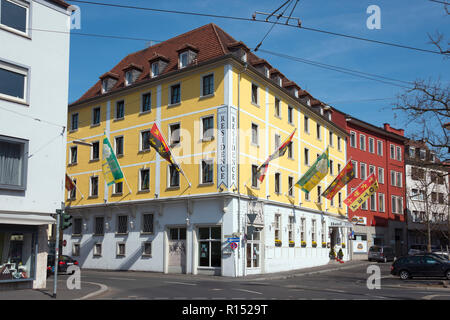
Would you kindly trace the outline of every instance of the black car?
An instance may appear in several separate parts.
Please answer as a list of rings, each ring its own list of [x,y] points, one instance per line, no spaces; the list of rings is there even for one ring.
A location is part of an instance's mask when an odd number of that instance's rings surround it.
[[[78,267],[78,261],[66,255],[60,255],[58,261],[59,259],[58,268],[58,273],[67,273],[67,268],[72,265],[77,265]],[[55,263],[55,255],[48,254],[47,270],[47,274],[49,275],[54,273]]]
[[[413,256],[402,257],[393,262],[391,269],[391,274],[400,276],[401,279],[404,280],[414,277],[445,277],[450,280],[450,262],[430,255],[415,255]]]

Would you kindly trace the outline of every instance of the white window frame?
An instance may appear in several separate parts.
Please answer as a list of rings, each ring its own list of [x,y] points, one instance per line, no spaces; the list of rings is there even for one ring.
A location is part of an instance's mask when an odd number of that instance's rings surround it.
[[[150,187],[151,180],[150,173],[150,168],[140,168],[139,171],[139,180],[138,178],[139,184],[139,191],[142,192],[149,192],[151,188]],[[148,170],[149,174],[148,189],[142,189],[142,171],[145,171],[143,170]]]
[[[30,72],[30,68],[18,65],[1,60],[0,61],[0,68],[5,70],[11,72],[24,76],[23,98],[16,97],[12,96],[2,93],[0,93],[0,99],[1,99],[22,104],[27,104],[28,106],[29,100],[29,90]],[[5,0],[0,0],[3,1]]]
[[[1,11],[1,3],[2,1],[6,1],[16,5],[25,9],[26,9],[26,23],[25,27],[26,31],[24,32],[22,31],[6,25],[0,22],[0,29],[1,29],[29,38],[31,38],[30,26],[31,22],[31,7],[32,3],[31,1],[11,0],[1,0],[0,3],[0,13]],[[0,18],[1,20],[1,15]]]
[[[151,76],[152,78],[156,77],[160,75],[159,64],[158,62],[153,62],[151,65]],[[156,66],[157,71],[155,74],[155,67]]]
[[[117,243],[116,241],[116,256],[121,256],[119,257],[126,256],[126,243],[122,241],[118,241]],[[122,253],[121,254],[119,249],[121,245],[122,246],[123,244],[124,252]]]
[[[354,178],[358,178],[359,177],[358,173],[359,169],[358,166],[358,162],[354,160],[351,160],[353,166],[354,172]]]
[[[282,179],[281,172],[278,171],[274,173],[274,193],[278,195],[281,195],[282,193]],[[277,175],[279,178],[278,183],[278,187],[277,185],[276,180]],[[277,186],[278,188],[278,193],[276,190]]]
[[[294,125],[294,108],[292,106],[288,105],[288,123],[292,125]],[[290,120],[289,118],[290,116]]]
[[[370,210],[373,211],[377,211],[377,194],[375,191],[370,197]],[[374,201],[372,201],[372,197],[373,197]]]
[[[125,100],[123,99],[119,100],[117,100],[115,104],[114,120],[123,120],[125,117]],[[119,103],[123,102],[121,103],[123,103],[123,117],[118,118],[117,115],[118,107]]]
[[[171,181],[170,170],[171,164],[168,164],[167,167],[167,189],[179,189],[181,185],[180,173],[178,173],[179,177],[178,178],[178,185],[171,186]]]
[[[280,98],[276,97],[274,97],[274,116],[281,119],[281,105],[282,103]],[[278,102],[278,114],[277,111],[277,100]]]
[[[215,92],[215,76],[214,72],[213,72],[201,76],[200,91],[200,97],[207,97],[214,96]],[[204,79],[209,76],[212,76],[212,93],[211,93],[205,95],[204,90],[203,92],[204,86]]]
[[[99,191],[99,184],[100,186],[99,181],[100,183],[99,178],[97,175],[94,175],[89,177],[89,197],[98,197]],[[93,178],[97,178],[97,194],[95,195],[92,194],[93,188],[92,180]]]
[[[94,244],[93,251],[93,256],[96,257],[101,257],[102,255],[102,243],[100,242],[98,242]],[[100,250],[97,249],[100,248]]]
[[[152,93],[153,92],[149,91],[141,94],[141,103],[140,112],[141,114],[150,113],[152,109]],[[144,96],[146,95],[150,95],[150,106],[149,110],[143,110],[144,104]]]
[[[143,133],[148,132],[150,133],[150,130],[147,129],[145,130],[140,131],[139,138],[139,151],[141,152],[150,151],[152,147],[151,146],[149,142],[149,146],[148,149],[143,149]]]
[[[377,175],[378,177],[378,181],[380,184],[384,184],[385,179],[384,178],[384,168],[382,167],[378,167],[378,171]],[[381,175],[380,173],[381,171]]]
[[[95,106],[97,107],[93,107],[91,113],[91,127],[98,126],[100,126],[101,122],[101,106]],[[95,117],[95,110],[96,110],[99,109],[99,121],[98,123],[94,123]]]
[[[359,134],[359,138],[360,150],[365,151],[366,151],[366,136],[363,134]],[[365,143],[361,144],[361,142],[362,141]],[[363,147],[364,144],[364,149]]]
[[[377,155],[382,156],[383,156],[383,141],[379,140],[377,140]],[[380,149],[380,145],[381,143],[381,147]]]
[[[350,147],[357,148],[357,137],[356,132],[352,131],[350,131],[350,138],[349,136],[350,142],[349,140],[350,144]],[[352,144],[352,136],[354,139],[354,144]]]
[[[305,115],[304,116],[303,122],[304,128],[304,132],[308,134],[309,134],[309,117]]]
[[[71,179],[72,181],[75,186],[73,189],[67,192],[68,196],[68,198],[67,199],[72,201],[75,200],[76,200],[76,193],[77,187],[76,189],[77,179],[75,178]]]
[[[337,145],[338,151],[341,151],[341,137],[338,136],[337,139]]]
[[[369,153],[375,154],[375,139],[371,137],[369,137],[368,140],[368,147]],[[372,148],[371,147],[372,144]],[[370,150],[372,149],[372,151]]]
[[[129,86],[129,85],[133,84],[133,74],[132,70],[129,70],[125,72],[125,86]]]
[[[367,165],[365,163],[361,162],[360,163],[360,179],[362,180],[366,180],[367,178]],[[364,173],[364,178],[362,174],[362,173]],[[361,168],[364,167],[364,169]]]
[[[188,51],[184,51],[179,54],[179,64],[178,62],[179,69],[181,69],[187,67],[189,63],[189,53]],[[184,65],[183,60],[185,58],[185,63]]]
[[[209,185],[214,184],[214,160],[210,158],[204,158],[200,160],[199,169],[199,179],[200,185]],[[207,164],[212,166],[212,181],[206,182],[204,182],[203,169],[203,162],[207,163]]]
[[[79,126],[79,113],[77,112],[73,113],[72,113],[70,118],[71,126],[70,132],[74,132],[78,130]],[[77,126],[78,127],[74,128],[74,123],[73,119],[76,114],[77,118]]]
[[[116,157],[120,157],[124,156],[125,152],[124,148],[125,148],[124,140],[124,136],[123,135],[119,135],[114,137],[114,149],[115,155]],[[122,138],[122,152],[120,155],[117,151],[117,140],[120,138]]]
[[[215,137],[214,132],[214,116],[212,113],[211,115],[207,115],[200,118],[200,136],[202,141],[210,141],[214,140]],[[212,135],[210,136],[205,137],[204,135],[203,120],[208,118],[212,118],[213,127],[209,130],[212,130]]]
[[[378,204],[379,204],[378,206],[379,212],[385,212],[385,197],[384,193],[378,193]]]
[[[152,241],[143,241],[142,244],[142,256],[145,257],[152,257]],[[150,253],[146,253],[146,245],[149,245],[150,247]]]
[[[101,146],[100,145],[100,141],[98,140],[91,142],[91,146],[90,161],[98,161],[100,158],[100,150]],[[98,145],[98,158],[94,158],[94,144],[97,143]]]
[[[390,159],[394,160],[396,159],[395,154],[395,145],[391,144],[390,145]]]
[[[169,144],[170,148],[175,148],[181,146],[181,122],[174,122],[176,123],[172,123],[168,124],[168,136]],[[174,144],[173,145],[172,138],[172,126],[175,126],[173,125],[178,125],[179,127],[179,139],[178,143]]]
[[[259,146],[259,125],[253,122],[251,124],[251,144],[255,146]],[[256,126],[256,142],[252,141],[254,140],[253,137],[254,139],[253,130],[253,126]]]
[[[78,147],[76,146],[71,146],[69,149],[69,165],[74,165],[78,163],[77,161],[78,159]],[[76,158],[74,163],[73,161],[73,152],[74,148],[76,151]]]
[[[182,98],[182,93],[181,82],[177,82],[179,83],[174,83],[170,85],[169,84],[168,101],[168,106],[176,106],[181,104]],[[179,86],[180,90],[180,94],[179,95],[180,97],[178,102],[172,103],[172,88],[176,86]]]
[[[402,161],[402,148],[400,146],[396,146],[396,160],[398,161]]]
[[[250,89],[251,95],[251,102],[252,104],[258,106],[259,108],[259,99],[260,101],[259,93],[260,89],[259,91],[259,85],[253,82],[251,82],[251,91]],[[253,101],[253,86],[257,87],[256,88],[256,101]]]

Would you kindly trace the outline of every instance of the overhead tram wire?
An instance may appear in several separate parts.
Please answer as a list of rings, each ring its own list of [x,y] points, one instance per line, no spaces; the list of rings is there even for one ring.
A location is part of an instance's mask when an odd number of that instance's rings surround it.
[[[346,34],[325,30],[309,27],[295,25],[258,19],[247,18],[241,17],[212,14],[182,11],[159,9],[126,5],[113,4],[80,0],[72,0],[71,2],[94,5],[113,7],[117,8],[150,11],[165,13],[175,14],[190,15],[234,20],[241,21],[268,23],[291,27],[304,30],[337,36],[357,40],[390,46],[422,52],[430,53],[447,56],[450,55],[442,52],[419,48],[395,43],[377,40]]]

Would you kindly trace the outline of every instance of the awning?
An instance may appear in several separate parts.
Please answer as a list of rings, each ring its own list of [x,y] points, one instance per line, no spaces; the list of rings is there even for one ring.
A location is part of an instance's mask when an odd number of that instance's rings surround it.
[[[42,214],[38,214],[10,213],[0,213],[0,224],[8,224],[31,225],[36,225],[53,224],[57,221],[49,215]]]

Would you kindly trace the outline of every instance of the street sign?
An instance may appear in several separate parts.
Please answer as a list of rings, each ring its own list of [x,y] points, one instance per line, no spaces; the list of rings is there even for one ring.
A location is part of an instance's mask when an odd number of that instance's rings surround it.
[[[233,250],[237,248],[238,244],[236,242],[232,242],[230,245],[230,246]]]
[[[235,243],[240,241],[240,238],[236,237],[231,237],[233,238],[227,238],[227,242],[231,243]]]

